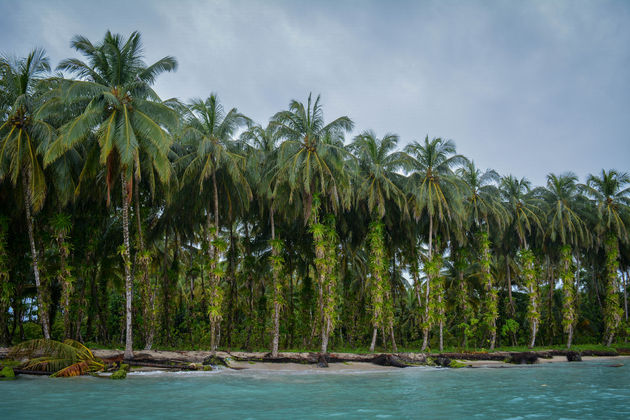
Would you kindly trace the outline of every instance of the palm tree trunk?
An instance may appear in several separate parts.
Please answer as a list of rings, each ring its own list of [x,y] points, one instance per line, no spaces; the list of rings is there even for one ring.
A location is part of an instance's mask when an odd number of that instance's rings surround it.
[[[374,325],[372,338],[370,346],[370,352],[374,352],[375,351],[375,347],[377,336],[378,330],[379,329],[375,326]]]
[[[508,291],[508,295],[511,312],[511,316],[514,317],[515,315],[515,308],[512,296],[512,289],[511,276],[509,260],[509,255],[506,254],[506,273],[508,288],[507,286]]]
[[[389,324],[390,336],[392,344],[392,350],[394,353],[398,352],[397,346],[395,338],[394,331],[393,321],[394,320],[390,319]]]
[[[625,320],[628,321],[628,307],[627,288],[628,273],[627,271],[623,273],[624,285],[624,306]]]
[[[530,343],[529,348],[534,348],[535,344],[536,337],[538,326],[538,321],[533,320],[532,330],[532,334]]]
[[[133,359],[133,343],[132,320],[132,291],[133,285],[131,273],[130,245],[129,228],[129,187],[124,174],[125,173],[121,173],[122,200],[123,230],[123,238],[124,242],[123,257],[125,275],[126,315],[126,329],[125,346],[124,359]]]
[[[34,236],[33,218],[31,213],[32,199],[32,194],[28,179],[28,172],[26,176],[22,176],[23,192],[23,196],[26,215],[28,235],[31,249],[33,270],[37,293],[38,302],[38,317],[42,325],[44,338],[50,339],[50,330],[48,317],[47,306],[43,298],[43,290],[40,279],[40,274],[38,266],[38,254],[35,243]]]
[[[220,287],[218,278],[214,271],[219,260],[218,249],[213,245],[212,240],[218,236],[219,226],[218,203],[218,190],[215,171],[212,172],[213,198],[214,222],[214,234],[212,235],[208,229],[209,249],[211,261],[210,283],[212,300],[214,303],[217,292],[216,288]],[[217,343],[216,334],[218,319],[216,315],[213,315],[211,321],[211,351],[214,355],[216,351]]]
[[[279,335],[280,301],[279,303],[278,288],[278,282],[279,282],[277,269],[274,266],[273,277],[273,327],[272,352],[272,357],[278,357]],[[273,200],[270,209],[270,213],[271,235],[272,241],[275,241],[275,225],[273,204]],[[275,245],[272,245],[272,252],[274,257],[277,257],[277,250]]]
[[[425,308],[424,320],[423,335],[423,343],[421,349],[422,352],[427,348],[428,344],[429,327],[430,285],[431,280],[430,276],[427,276],[426,285]],[[431,216],[429,216],[429,232],[428,255],[428,260],[431,261],[432,255],[432,240],[433,220]]]
[[[443,350],[443,332],[444,322],[441,316],[439,324],[439,347],[441,353]],[[438,299],[441,304],[442,297],[441,293]]]
[[[70,272],[66,265],[66,261],[68,250],[65,246],[63,234],[58,233],[56,238],[60,255],[60,265],[58,279],[62,286],[63,312],[64,334],[64,338],[71,338],[70,300],[72,289],[72,285],[70,281]]]
[[[424,321],[425,325],[423,328],[423,343],[421,349],[422,352],[427,348],[428,344],[428,339],[429,329],[428,325],[429,311],[430,287],[430,279],[427,277],[425,292],[425,306]]]

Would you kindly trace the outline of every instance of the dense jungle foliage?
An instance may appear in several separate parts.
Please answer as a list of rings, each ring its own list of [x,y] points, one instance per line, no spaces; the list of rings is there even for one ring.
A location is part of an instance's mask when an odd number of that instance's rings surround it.
[[[487,348],[512,345],[614,343],[628,338],[627,284],[630,267],[630,176],[622,171],[604,170],[581,181],[574,173],[548,174],[546,186],[534,186],[526,179],[477,168],[472,160],[457,154],[453,141],[442,138],[400,139],[393,133],[380,137],[368,130],[346,139],[355,127],[347,115],[325,120],[319,96],[293,101],[260,126],[234,108],[224,108],[216,94],[187,101],[160,98],[152,87],[160,73],[175,71],[178,63],[170,55],[150,65],[144,61],[140,33],[126,37],[110,33],[96,43],[77,35],[71,42],[80,57],[63,60],[54,73],[44,50],[35,48],[25,57],[4,56],[0,61],[0,344],[10,345],[31,338],[67,338],[105,346],[126,346],[126,356],[140,348],[267,349],[276,355],[279,349],[369,349]]]

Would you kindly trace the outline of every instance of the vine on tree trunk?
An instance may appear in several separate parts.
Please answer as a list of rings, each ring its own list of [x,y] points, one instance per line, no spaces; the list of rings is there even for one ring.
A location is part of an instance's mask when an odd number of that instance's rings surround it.
[[[575,277],[574,268],[572,262],[572,248],[568,245],[566,245],[561,248],[561,268],[560,277],[563,283],[563,319],[562,323],[564,331],[567,335],[567,348],[571,347],[573,336],[573,332],[576,320],[575,297]]]
[[[531,332],[531,339],[529,347],[534,347],[540,319],[540,299],[537,280],[537,275],[534,263],[535,258],[533,252],[528,249],[521,249],[518,254],[523,282],[528,294],[529,300],[528,299],[527,318],[530,324]]]
[[[604,310],[605,334],[606,345],[609,346],[612,344],[615,335],[620,326],[623,310],[620,306],[618,291],[619,247],[617,237],[613,234],[609,234],[605,241],[606,265],[606,282],[605,286],[606,290]]]
[[[490,243],[487,232],[480,233],[480,250],[481,256],[480,260],[481,272],[481,279],[486,291],[485,298],[485,306],[486,310],[483,319],[490,335],[490,349],[493,350],[496,344],[497,330],[496,321],[498,317],[498,291],[494,286],[494,279],[491,273],[491,266]]]
[[[321,352],[326,354],[327,350],[329,337],[335,326],[337,318],[337,303],[338,299],[337,292],[337,250],[338,238],[335,227],[335,217],[329,214],[321,224],[319,214],[320,202],[318,196],[313,196],[313,208],[311,212],[309,220],[310,228],[315,244],[315,264],[318,275],[319,297],[320,300],[319,305],[321,313]]]

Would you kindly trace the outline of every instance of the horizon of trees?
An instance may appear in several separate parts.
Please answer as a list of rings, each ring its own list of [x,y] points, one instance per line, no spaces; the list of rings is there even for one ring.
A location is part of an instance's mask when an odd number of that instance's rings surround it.
[[[0,57],[0,344],[8,345],[31,337],[68,338],[105,345],[125,345],[125,357],[132,357],[134,348],[166,347],[268,349],[276,356],[280,349],[376,348],[379,340],[383,348],[494,348],[500,345],[543,345],[627,341],[630,331],[626,290],[630,271],[630,174],[606,169],[581,181],[574,173],[548,174],[546,186],[533,186],[529,180],[478,169],[472,160],[458,154],[452,140],[425,137],[399,148],[399,136],[389,133],[380,138],[369,129],[345,141],[354,124],[346,115],[325,121],[320,97],[295,100],[260,126],[234,108],[224,108],[216,94],[183,102],[177,99],[161,100],[152,87],[160,73],[177,70],[177,61],[169,55],[151,64],[144,63],[140,33],[126,37],[108,32],[99,43],[77,35],[70,44],[82,57],[62,60],[54,74],[44,50],[35,48],[25,57]]]

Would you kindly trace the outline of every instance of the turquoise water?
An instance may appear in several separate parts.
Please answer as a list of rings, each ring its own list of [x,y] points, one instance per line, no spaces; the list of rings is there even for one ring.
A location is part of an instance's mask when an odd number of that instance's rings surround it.
[[[341,418],[441,418],[445,419],[466,418],[565,418],[630,419],[630,363],[624,360],[625,366],[616,368],[607,366],[618,361],[549,364],[505,369],[489,368],[463,369],[410,368],[377,372],[346,372],[336,373],[319,370],[307,372],[265,372],[231,371],[188,373],[133,374],[123,381],[89,377],[58,379],[22,376],[18,380],[0,382],[0,415],[1,419],[28,418],[70,419],[77,418],[178,418],[228,418],[259,419],[336,417]]]

